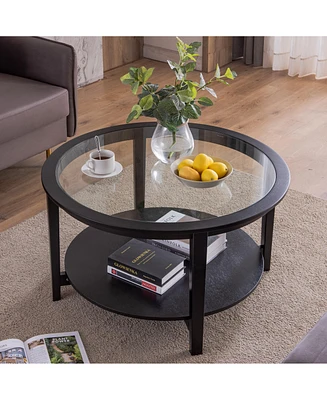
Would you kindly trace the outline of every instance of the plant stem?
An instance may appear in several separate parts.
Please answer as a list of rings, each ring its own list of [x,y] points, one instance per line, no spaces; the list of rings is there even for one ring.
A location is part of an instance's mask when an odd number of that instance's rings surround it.
[[[206,87],[207,86],[209,86],[212,82],[214,78],[215,77],[211,78],[207,83],[204,83],[206,84],[196,89],[198,91]]]
[[[173,142],[170,147],[171,148],[176,142],[176,132],[172,132]]]
[[[172,132],[173,140],[173,142],[170,147],[171,149],[173,146],[176,142],[176,132]],[[174,153],[174,151],[171,151],[168,156],[168,159],[170,159]]]

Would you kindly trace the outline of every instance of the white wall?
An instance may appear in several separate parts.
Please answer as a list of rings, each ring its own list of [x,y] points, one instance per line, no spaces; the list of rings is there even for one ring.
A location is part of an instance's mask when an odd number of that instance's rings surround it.
[[[175,36],[170,36],[150,37],[145,36],[144,38],[143,57],[164,62],[167,62],[167,59],[178,62],[179,58],[178,52],[176,46],[176,41],[177,41]],[[197,41],[203,43],[203,37],[183,36],[178,36],[181,40],[188,44]],[[197,59],[196,70],[202,70],[202,44],[198,51],[199,55]]]
[[[93,36],[91,37],[79,37],[69,36],[65,37],[61,36],[46,37],[59,42],[62,42],[73,46],[76,52],[77,58],[77,83],[79,87],[94,82],[103,78],[103,65],[102,42],[102,37]]]

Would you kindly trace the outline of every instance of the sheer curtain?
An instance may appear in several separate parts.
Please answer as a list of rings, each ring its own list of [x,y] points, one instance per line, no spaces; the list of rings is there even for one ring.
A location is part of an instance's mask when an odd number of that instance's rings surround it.
[[[293,37],[289,36],[285,37],[279,36],[273,37],[265,37],[264,44],[263,67],[270,67],[274,70],[288,70],[288,75],[302,77],[308,75],[315,74],[316,79],[327,79],[327,36],[304,36]]]

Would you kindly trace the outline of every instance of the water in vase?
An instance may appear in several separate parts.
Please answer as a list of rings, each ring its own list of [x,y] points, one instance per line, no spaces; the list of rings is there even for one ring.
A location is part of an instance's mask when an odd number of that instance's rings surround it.
[[[184,157],[191,154],[195,145],[188,140],[183,137],[176,135],[176,143],[172,146],[172,136],[153,138],[151,142],[151,147],[153,152],[158,159],[164,163],[169,164],[173,163],[177,158]]]

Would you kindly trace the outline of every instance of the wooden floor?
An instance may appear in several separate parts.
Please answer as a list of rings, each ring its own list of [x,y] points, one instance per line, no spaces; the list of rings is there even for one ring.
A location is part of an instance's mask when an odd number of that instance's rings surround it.
[[[317,80],[312,76],[301,78],[289,77],[286,71],[274,72],[269,69],[247,67],[240,60],[232,63],[231,67],[238,73],[237,79],[228,86],[217,83],[214,87],[218,96],[213,107],[206,108],[197,122],[219,126],[237,131],[258,139],[274,149],[286,160],[291,172],[291,188],[322,198],[327,199],[326,179],[327,175],[327,80]],[[161,86],[174,81],[172,72],[167,64],[151,60],[143,59],[126,66],[117,68],[106,73],[104,79],[78,90],[78,135],[107,126],[124,124],[127,116],[136,99],[132,94],[128,86],[121,84],[119,77],[128,71],[129,66],[155,66],[152,82]],[[46,206],[45,197],[40,178],[40,171],[46,155],[41,154],[0,172],[0,232],[44,210]],[[198,72],[194,71],[189,77],[198,81]],[[212,74],[204,74],[204,78],[211,78]],[[144,117],[139,120],[150,121]]]

